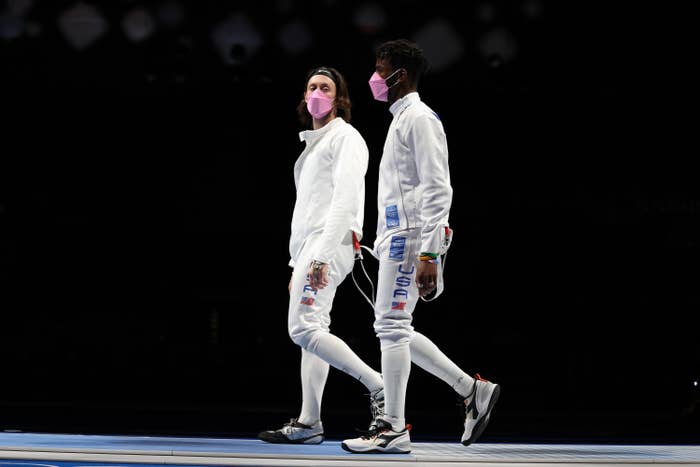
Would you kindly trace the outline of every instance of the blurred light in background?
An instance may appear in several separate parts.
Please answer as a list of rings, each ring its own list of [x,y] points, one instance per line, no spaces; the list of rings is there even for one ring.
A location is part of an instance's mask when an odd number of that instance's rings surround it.
[[[386,16],[383,8],[377,3],[371,2],[373,3],[364,3],[358,7],[353,16],[353,23],[363,34],[370,35],[375,34],[384,29],[386,22]]]
[[[135,7],[128,12],[124,17],[121,24],[123,32],[129,40],[136,43],[144,41],[154,33],[155,29],[155,21],[149,12],[143,7]]]
[[[307,50],[311,47],[313,36],[311,31],[305,22],[300,20],[293,20],[282,27],[279,32],[278,39],[281,47],[290,55],[297,55]]]
[[[465,51],[465,47],[461,36],[451,24],[445,18],[437,18],[429,22],[419,30],[418,30],[413,39],[423,50],[430,64],[431,71],[438,72],[458,62],[463,56]]]
[[[524,17],[528,20],[538,20],[542,18],[544,6],[541,0],[525,0],[522,6],[522,12]]]
[[[261,34],[252,23],[247,15],[243,13],[236,13],[214,26],[211,35],[212,41],[219,54],[222,61],[228,65],[238,65],[247,61],[256,54],[258,50],[263,44],[263,38]]]
[[[512,33],[507,29],[503,27],[497,27],[485,33],[477,42],[477,49],[484,59],[493,67],[497,67],[513,60],[517,54],[518,50],[518,44],[516,39]]]
[[[74,49],[85,50],[97,42],[113,28],[119,28],[130,43],[142,44],[161,34],[168,35],[163,39],[151,43],[162,50],[148,49],[158,60],[151,61],[162,67],[187,67],[191,60],[214,59],[252,78],[271,71],[264,68],[276,68],[279,57],[273,54],[278,50],[295,60],[304,60],[301,55],[317,48],[314,42],[325,36],[328,30],[325,21],[317,22],[316,18],[331,18],[353,28],[349,31],[344,29],[342,34],[352,36],[339,39],[344,44],[367,44],[363,37],[378,41],[395,38],[390,30],[394,21],[402,27],[411,28],[414,34],[406,35],[419,44],[428,58],[432,72],[441,73],[466,60],[478,60],[474,65],[495,68],[512,61],[528,47],[528,31],[521,27],[526,23],[535,23],[543,17],[544,0],[520,0],[509,4],[493,0],[478,0],[473,5],[473,16],[462,17],[444,8],[428,5],[421,11],[412,11],[416,21],[408,26],[394,8],[376,0],[364,0],[355,4],[332,0],[321,0],[308,11],[295,0],[275,0],[268,5],[255,4],[236,10],[217,11],[208,7],[197,13],[198,2],[183,0],[154,0],[150,3],[129,0],[100,11],[100,3],[87,0],[71,0],[60,7],[47,8],[48,16],[37,13],[49,3],[32,0],[6,0],[5,7],[0,10],[0,40],[12,41],[22,47],[22,41],[14,40],[23,36],[35,38],[52,29],[50,23],[55,21],[61,34]],[[260,66],[246,74],[245,66],[254,58]],[[443,16],[431,17],[424,13],[442,10]],[[195,47],[199,53],[208,48],[213,54],[193,54]],[[331,31],[339,30],[330,22]],[[117,20],[112,22],[114,12]]]
[[[168,28],[175,28],[181,25],[185,16],[185,9],[178,1],[166,1],[156,6],[155,13],[158,20],[162,25]]]
[[[29,11],[33,4],[33,0],[8,0],[6,9],[0,15],[0,39],[10,40],[15,39],[21,36],[25,29],[25,16]]]
[[[7,8],[7,12],[18,15],[26,15],[34,4],[34,0],[6,0]]]
[[[294,7],[294,0],[275,0],[275,10],[277,14],[289,14],[293,13]]]
[[[58,27],[66,40],[76,49],[82,51],[97,41],[107,33],[109,26],[103,15],[97,7],[85,3],[79,2],[59,15],[57,22]]]
[[[497,15],[497,11],[495,6],[491,3],[481,3],[476,6],[475,11],[475,15],[477,20],[482,23],[489,24],[495,21]]]
[[[25,22],[23,17],[19,15],[8,12],[0,13],[0,39],[9,40],[15,39],[19,37],[23,34],[25,27]]]

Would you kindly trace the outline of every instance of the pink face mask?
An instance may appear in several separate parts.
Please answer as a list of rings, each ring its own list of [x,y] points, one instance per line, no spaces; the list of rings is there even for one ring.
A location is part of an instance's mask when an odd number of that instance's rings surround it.
[[[376,72],[372,75],[369,81],[369,85],[371,89],[373,95],[376,100],[384,102],[388,102],[388,94],[390,86],[385,82],[400,70],[396,70],[395,72],[390,75],[385,79],[383,78]],[[392,86],[396,84],[396,81]]]
[[[333,108],[333,99],[328,96],[319,89],[315,89],[311,94],[307,94],[307,109],[314,119],[320,119],[328,115]]]

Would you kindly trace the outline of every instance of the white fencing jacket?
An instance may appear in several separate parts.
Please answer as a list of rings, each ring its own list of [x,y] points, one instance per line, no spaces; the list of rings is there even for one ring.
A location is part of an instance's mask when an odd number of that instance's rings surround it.
[[[320,129],[303,131],[299,133],[300,140],[307,143],[305,148],[295,163],[294,174],[296,189],[296,201],[293,214],[289,247],[291,259],[289,265],[294,267],[305,243],[312,235],[321,234],[317,249],[312,258],[327,264],[343,240],[352,231],[356,233],[358,242],[362,237],[365,189],[364,178],[368,165],[368,149],[364,139],[354,127],[339,117],[332,120]]]
[[[389,110],[393,115],[385,143],[379,170],[377,235],[374,246],[375,253],[385,240],[398,232],[413,229],[421,229],[421,252],[439,253],[444,249],[445,235],[452,199],[448,161],[448,151],[445,132],[439,117],[421,100],[417,92],[412,92],[392,104]]]

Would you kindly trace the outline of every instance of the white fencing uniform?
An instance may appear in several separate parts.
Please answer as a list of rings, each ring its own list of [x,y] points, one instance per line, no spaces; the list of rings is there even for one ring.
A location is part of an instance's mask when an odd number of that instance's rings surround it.
[[[364,178],[368,164],[368,150],[364,140],[357,130],[341,118],[335,118],[320,129],[303,131],[299,134],[300,140],[306,142],[306,147],[297,160],[294,169],[296,192],[296,202],[292,219],[290,243],[290,266],[294,266],[307,240],[315,234],[322,233],[314,259],[327,263],[348,231],[352,230],[361,239],[364,214]]]
[[[412,331],[410,316],[417,301],[417,289],[415,285],[415,270],[411,275],[411,285],[404,289],[396,285],[406,282],[407,273],[416,263],[416,256],[421,252],[439,253],[445,240],[444,227],[449,226],[448,219],[452,198],[446,137],[442,124],[436,114],[421,101],[417,92],[412,92],[393,103],[389,110],[393,115],[385,143],[379,170],[377,234],[374,246],[374,254],[380,261],[377,295],[375,330],[383,345],[410,341]],[[403,314],[396,314],[396,307],[401,307]],[[400,265],[403,272],[397,271]]]
[[[363,362],[341,339],[329,333],[330,313],[337,287],[351,271],[354,264],[353,232],[361,239],[364,209],[364,177],[368,164],[368,150],[364,140],[357,130],[341,118],[335,118],[320,129],[300,132],[300,139],[306,142],[306,147],[297,160],[294,170],[297,197],[293,215],[290,242],[290,266],[294,267],[291,283],[288,316],[288,329],[291,339],[302,348],[302,382],[303,404],[299,421],[309,425],[320,419],[320,403],[329,364],[355,377],[371,391],[376,391],[383,386],[381,375]],[[310,264],[314,259],[329,264],[329,283],[325,288],[314,291],[309,285],[308,272]]]
[[[336,288],[352,269],[353,259],[352,231],[360,238],[364,212],[364,177],[368,164],[368,150],[364,140],[357,130],[341,118],[335,118],[319,130],[300,131],[300,138],[307,145],[295,164],[294,173],[297,196],[293,215],[290,242],[290,265],[294,267],[290,300],[289,319],[289,330],[291,339],[301,346],[306,347],[310,333],[316,330],[328,330],[329,314]],[[314,259],[329,264],[330,284],[314,293],[310,288],[306,276],[310,264]]]
[[[386,419],[399,432],[405,425],[405,396],[411,361],[446,382],[459,393],[467,396],[475,381],[442,353],[433,342],[412,328],[412,315],[419,297],[416,279],[419,252],[442,254],[449,245],[445,232],[452,200],[446,136],[440,119],[420,98],[417,92],[411,92],[392,104],[389,110],[393,115],[385,143],[379,171],[377,233],[373,253],[379,260],[379,266],[374,327],[382,348],[382,371],[385,385]],[[442,264],[438,264],[438,293],[442,291]]]

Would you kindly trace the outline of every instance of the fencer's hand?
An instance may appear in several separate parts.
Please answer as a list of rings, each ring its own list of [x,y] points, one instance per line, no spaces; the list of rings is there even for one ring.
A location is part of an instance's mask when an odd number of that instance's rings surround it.
[[[309,268],[308,274],[309,278],[309,285],[314,289],[321,289],[325,288],[328,284],[328,264],[323,264],[320,269],[315,269],[312,264]]]
[[[426,261],[418,261],[418,264],[416,276],[416,282],[420,296],[425,296],[431,293],[436,289],[438,268],[437,270],[437,264]]]

